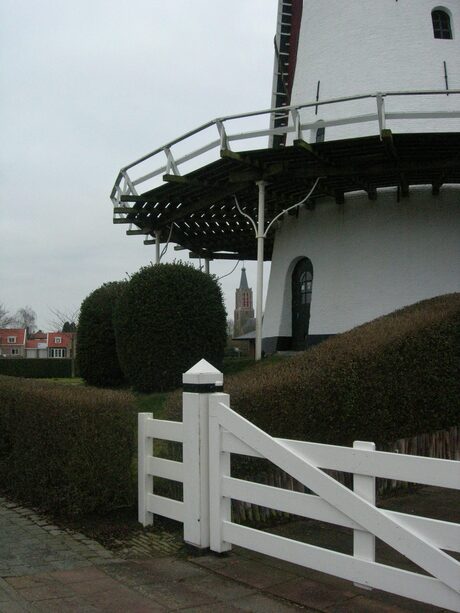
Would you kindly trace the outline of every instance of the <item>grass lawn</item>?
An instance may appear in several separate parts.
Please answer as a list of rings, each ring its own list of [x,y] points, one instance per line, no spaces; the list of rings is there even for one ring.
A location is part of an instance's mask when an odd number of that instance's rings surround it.
[[[74,386],[84,386],[85,384],[82,378],[78,377],[74,377],[74,378],[69,377],[67,378],[45,378],[37,379],[38,381],[42,381],[62,384]]]
[[[137,407],[139,412],[146,412],[153,413],[156,418],[160,418],[164,417],[163,408],[165,401],[167,397],[167,393],[134,393],[136,400]]]

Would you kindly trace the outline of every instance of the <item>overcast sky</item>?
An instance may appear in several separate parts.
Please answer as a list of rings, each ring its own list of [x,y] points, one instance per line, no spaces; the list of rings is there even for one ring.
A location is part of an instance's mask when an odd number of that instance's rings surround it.
[[[142,237],[126,237],[126,226],[113,225],[110,191],[120,167],[214,117],[270,107],[277,0],[77,0],[0,0],[0,124],[1,130],[0,301],[11,313],[28,304],[37,312],[39,326],[46,330],[53,319],[50,308],[72,313],[84,298],[104,282],[123,279],[154,258],[154,246],[144,246]],[[240,277],[240,267],[222,282],[229,314],[233,315],[234,291]],[[212,263],[212,271],[221,276],[232,269],[233,262]],[[248,278],[255,291],[255,265],[249,264]],[[167,260],[177,259],[178,253],[169,248]]]

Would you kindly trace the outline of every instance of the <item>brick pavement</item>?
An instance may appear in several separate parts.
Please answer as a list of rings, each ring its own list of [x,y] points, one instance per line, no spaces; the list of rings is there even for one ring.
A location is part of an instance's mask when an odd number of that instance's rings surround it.
[[[33,512],[0,498],[0,613],[33,612],[68,612],[98,613],[102,611],[134,613],[172,611],[203,612],[252,611],[256,613],[282,613],[292,611],[356,612],[397,613],[409,612],[430,613],[438,609],[375,591],[363,591],[346,582],[240,549],[224,557],[206,555],[198,557],[184,556],[179,542],[171,535],[146,533],[136,536],[129,544],[113,553],[79,533],[61,530]]]

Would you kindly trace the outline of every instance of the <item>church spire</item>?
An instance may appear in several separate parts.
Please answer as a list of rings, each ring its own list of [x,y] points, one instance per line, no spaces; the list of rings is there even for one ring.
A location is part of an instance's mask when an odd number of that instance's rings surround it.
[[[239,288],[241,290],[245,290],[249,289],[246,274],[246,270],[244,266],[243,267],[241,271],[241,276]]]
[[[234,337],[239,336],[249,331],[247,328],[251,323],[254,318],[253,300],[252,289],[249,288],[244,265],[241,271],[241,276],[239,288],[235,292],[234,330]]]

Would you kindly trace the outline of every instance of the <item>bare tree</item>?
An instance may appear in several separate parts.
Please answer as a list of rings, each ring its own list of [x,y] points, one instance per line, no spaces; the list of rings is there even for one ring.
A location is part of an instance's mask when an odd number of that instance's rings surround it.
[[[28,334],[33,333],[36,327],[36,322],[37,316],[34,310],[30,306],[26,306],[18,310],[15,315],[15,322],[18,327],[22,328],[26,328]]]
[[[73,311],[62,311],[58,309],[54,309],[50,308],[50,311],[53,317],[53,319],[48,322],[50,326],[56,331],[63,331],[75,332],[77,327],[79,316],[80,310],[79,308]],[[66,328],[64,331],[64,326]]]
[[[10,315],[9,313],[2,303],[0,303],[0,328],[6,328],[10,327],[15,324],[15,320],[14,316]]]
[[[228,317],[226,322],[227,326],[227,335],[230,339],[233,335],[234,329],[234,323],[233,319],[229,318]]]

